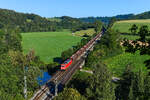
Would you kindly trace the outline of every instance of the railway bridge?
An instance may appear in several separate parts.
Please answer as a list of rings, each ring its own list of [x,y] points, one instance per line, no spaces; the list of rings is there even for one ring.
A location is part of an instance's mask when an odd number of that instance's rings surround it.
[[[31,99],[32,100],[50,100],[54,98],[56,95],[57,97],[57,92],[59,92],[62,88],[63,86],[67,84],[75,72],[79,69],[84,65],[85,59],[90,51],[94,49],[93,48],[97,41],[100,40],[101,36],[102,36],[103,32],[101,32],[98,34],[93,38],[85,45],[81,48],[73,55],[71,56],[75,58],[76,59],[72,62],[71,66],[64,71],[58,70],[52,77],[45,85],[41,87],[41,89],[37,91]]]

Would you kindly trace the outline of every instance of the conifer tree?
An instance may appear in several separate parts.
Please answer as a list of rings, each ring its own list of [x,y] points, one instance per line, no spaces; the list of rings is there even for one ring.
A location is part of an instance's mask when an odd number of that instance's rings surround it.
[[[133,87],[134,83],[133,85],[133,80],[131,83],[129,94],[129,100],[134,100]]]
[[[89,88],[86,89],[87,98],[90,100],[115,100],[115,96],[114,89],[113,85],[111,81],[111,75],[106,66],[100,63],[99,63],[94,67],[96,67],[94,71],[94,73],[92,77],[90,77],[90,84]]]
[[[132,96],[133,96],[132,88],[131,84],[134,77],[134,75],[131,64],[127,65],[127,66],[122,76],[122,80],[120,82],[118,87],[116,87],[116,95],[117,99],[122,100],[128,100],[129,99],[129,95],[130,94]],[[131,98],[132,98],[134,97],[130,97]],[[131,94],[130,92],[131,90]]]
[[[141,100],[144,100],[144,78],[145,80],[143,73],[141,69],[139,71],[135,76],[135,81],[134,85],[135,85],[134,91],[135,93],[135,97],[137,97]]]
[[[147,75],[145,79],[145,83],[144,88],[145,86],[144,95],[144,100],[150,100],[150,76]]]

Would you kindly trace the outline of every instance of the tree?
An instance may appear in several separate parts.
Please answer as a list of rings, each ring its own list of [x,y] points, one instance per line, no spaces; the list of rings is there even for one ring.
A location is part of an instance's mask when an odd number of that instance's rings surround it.
[[[86,64],[84,64],[88,67],[92,68],[94,64],[95,65],[96,65],[99,59],[97,58],[99,57],[94,55],[98,53],[92,52],[88,55],[88,56],[86,60]]]
[[[130,30],[132,34],[136,34],[137,32],[138,26],[137,28],[136,24],[133,24],[131,28],[128,30]]]
[[[144,74],[140,68],[139,72],[135,75],[135,81],[134,85],[135,87],[134,91],[135,95],[134,93],[135,97],[138,97],[140,100],[144,100],[144,82],[145,78]]]
[[[86,60],[85,66],[86,65],[88,67],[93,67],[91,66],[97,64],[97,62],[101,59],[106,58],[112,56],[114,56],[118,54],[122,53],[122,48],[120,44],[121,38],[120,39],[120,35],[119,33],[114,31],[110,29],[108,30],[107,30],[101,39],[100,42],[98,42],[94,48],[94,49],[88,56]]]
[[[145,83],[144,87],[145,87],[144,93],[146,94],[144,94],[144,98],[145,100],[149,100],[150,98],[150,76],[147,75],[145,78]]]
[[[26,73],[27,76],[28,92],[32,92],[39,87],[39,86],[36,79],[39,74],[40,76],[40,69],[41,63],[39,59],[37,59],[36,55],[35,57],[33,52],[29,53],[30,54],[29,56],[25,56],[22,52],[21,40],[21,36],[17,29],[13,29],[9,27],[7,27],[2,30],[0,30],[0,41],[1,45],[0,50],[0,71],[1,69],[0,78],[1,83],[0,86],[0,99],[4,99],[2,98],[5,97],[5,99],[16,100],[21,100],[23,99],[23,95],[24,79],[23,81],[25,67],[28,67],[28,69]]]
[[[134,53],[139,50],[141,55],[148,55],[146,54],[150,55],[150,46],[146,44],[150,44],[150,39],[147,39],[146,36],[150,34],[149,33],[148,26],[144,25],[145,26],[141,26],[139,32],[138,33],[140,37],[140,38],[131,42],[129,40],[125,40],[125,43],[124,41],[123,45],[126,49],[126,52]],[[146,60],[144,63],[146,64],[147,69],[150,69],[150,60]],[[141,42],[141,45],[138,43]]]
[[[122,47],[120,45],[121,37],[120,39],[120,34],[117,32],[113,30],[109,29],[105,32],[105,33],[101,39],[101,41],[98,45],[97,43],[96,49],[98,50],[99,49],[103,49],[104,50],[106,55],[104,55],[105,57],[108,56],[114,56],[112,55],[120,54],[122,51]]]
[[[17,66],[13,66],[12,62],[11,64],[12,61],[10,57],[11,56],[7,54],[4,54],[0,55],[0,62],[1,60],[0,67],[0,82],[1,80],[0,89],[0,98],[3,97],[1,98],[5,97],[5,99],[12,99],[16,97],[16,96],[20,94],[20,96],[23,92],[23,82],[22,84],[23,79],[22,81],[23,73],[22,69],[19,65]]]
[[[18,76],[20,79],[20,81],[24,81],[23,80],[24,74],[24,70],[26,71],[27,81],[28,91],[35,91],[33,90],[39,87],[39,86],[36,79],[37,79],[38,76],[41,75],[40,66],[41,66],[39,62],[36,62],[35,58],[36,58],[34,54],[30,56],[30,58],[33,58],[29,60],[29,56],[25,56],[21,53],[23,52],[16,51],[12,51],[12,50],[8,52],[8,56],[9,55],[11,59],[10,58],[12,66],[17,66],[20,68],[16,70],[16,73],[21,74]],[[27,67],[27,70],[24,68]],[[20,85],[24,83],[20,82],[22,83]]]
[[[132,80],[131,79],[131,84],[128,98],[130,99],[128,100],[146,100],[144,97],[145,93],[144,92],[145,88],[144,84],[145,86],[144,79],[145,81],[145,77],[141,69],[137,72],[139,73],[134,74],[134,76]]]
[[[66,60],[66,59],[70,58],[73,53],[73,50],[74,49],[70,48],[69,49],[62,52],[61,55],[62,61]]]
[[[111,18],[110,20],[107,28],[110,29],[117,20],[115,17]]]
[[[116,89],[116,95],[117,99],[122,100],[149,100],[150,98],[149,93],[150,95],[150,86],[148,85],[150,81],[149,79],[150,79],[148,75],[148,74],[143,72],[141,68],[137,73],[135,71],[134,73],[131,67],[133,66],[129,65],[126,68],[125,72],[124,72],[122,77],[124,78],[119,82],[119,86]]]
[[[102,22],[97,20],[95,23],[95,31],[96,33],[100,33],[102,28]]]
[[[146,25],[143,26],[142,25],[138,33],[140,37],[140,41],[145,42],[146,41],[146,37],[149,33],[148,26]]]
[[[6,49],[7,51],[11,49],[11,50],[18,51],[22,51],[22,47],[21,44],[22,38],[20,33],[18,32],[20,32],[18,28],[14,27],[10,27],[9,25],[0,30],[1,37],[0,35],[1,38],[0,41],[1,42],[3,47],[6,47]],[[4,48],[2,49],[6,50]]]
[[[132,86],[131,88],[132,81],[134,77],[133,68],[132,70],[132,65],[130,64],[129,63],[126,67],[126,68],[122,76],[122,80],[120,81],[118,86],[116,88],[116,98],[120,100],[127,100],[133,98],[133,94],[132,90],[133,92]],[[132,97],[129,98],[129,95],[132,96]]]
[[[106,66],[100,63],[99,63],[95,66],[94,73],[90,78],[89,80],[90,84],[90,85],[86,90],[87,95],[86,95],[89,100],[115,100],[115,96],[114,89],[113,85],[111,81],[111,75]]]
[[[49,74],[51,75],[56,72],[59,68],[58,66],[59,64],[55,62],[53,63],[47,64],[47,69]]]
[[[86,100],[85,97],[81,96],[79,92],[76,90],[72,88],[65,88],[62,93],[59,93],[58,96],[53,99],[56,100]]]
[[[8,50],[7,46],[5,42],[5,34],[1,29],[0,31],[0,46],[1,44],[0,49],[0,55],[4,53],[8,52]]]
[[[131,84],[129,92],[129,100],[134,100],[135,98],[133,92],[133,84],[134,86],[133,81],[131,81]]]

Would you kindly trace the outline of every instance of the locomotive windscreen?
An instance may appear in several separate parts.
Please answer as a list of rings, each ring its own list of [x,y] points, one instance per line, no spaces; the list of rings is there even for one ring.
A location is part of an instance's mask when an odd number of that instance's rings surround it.
[[[64,64],[66,64],[70,62],[72,60],[69,59],[65,61]]]

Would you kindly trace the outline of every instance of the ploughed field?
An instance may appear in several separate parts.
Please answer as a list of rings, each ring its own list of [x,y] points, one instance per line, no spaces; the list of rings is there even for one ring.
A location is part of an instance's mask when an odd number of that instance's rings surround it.
[[[131,28],[132,25],[135,24],[139,27],[143,25],[148,25],[149,28],[150,26],[150,19],[145,19],[141,20],[130,20],[118,21],[115,23],[114,24],[112,28],[115,30],[118,30],[122,33],[130,33],[129,28]]]
[[[62,31],[64,32],[36,32],[26,33],[22,33],[23,41],[22,40],[23,50],[25,54],[29,52],[32,49],[34,49],[36,55],[40,57],[42,61],[47,62],[45,63],[53,62],[54,58],[58,58],[61,57],[61,52],[62,52],[67,49],[73,47],[71,46],[75,46],[82,38],[77,36],[74,36],[70,33],[72,32],[66,31]]]

